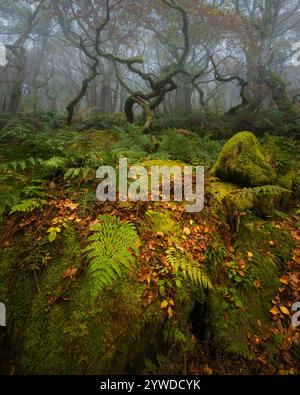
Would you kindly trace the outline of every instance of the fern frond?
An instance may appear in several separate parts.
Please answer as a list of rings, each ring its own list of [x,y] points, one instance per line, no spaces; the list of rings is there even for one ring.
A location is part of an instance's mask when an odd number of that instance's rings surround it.
[[[246,188],[242,190],[235,191],[230,193],[230,195],[237,195],[241,198],[256,198],[262,196],[271,195],[276,196],[280,196],[284,193],[292,193],[292,191],[290,191],[279,186],[275,185],[264,185],[266,186],[261,186],[253,188]]]
[[[65,168],[67,160],[63,157],[52,157],[44,162],[44,167],[50,169],[60,169]]]
[[[16,213],[16,212],[20,212],[24,213],[32,211],[37,208],[40,208],[44,202],[44,201],[36,199],[25,199],[13,206],[12,207],[10,213],[10,215]]]
[[[113,216],[104,215],[99,217],[101,222],[90,226],[90,231],[94,232],[87,240],[89,243],[85,250],[89,264],[88,269],[88,274],[91,296],[93,300],[102,291],[104,287],[112,284],[116,279],[121,277],[124,272],[124,269],[129,270],[135,264],[135,258],[139,253],[138,248],[140,241],[134,225],[128,222],[121,222],[117,217]]]
[[[183,253],[172,247],[167,250],[167,259],[171,266],[174,268],[175,272],[182,272],[183,276],[190,279],[193,283],[199,286],[201,290],[205,289],[209,289],[213,288],[213,286],[210,279],[206,273],[200,269],[199,263],[193,260],[187,253]]]
[[[64,175],[64,179],[69,179],[73,180],[79,177],[86,178],[91,172],[91,168],[87,167],[75,167],[67,170]]]

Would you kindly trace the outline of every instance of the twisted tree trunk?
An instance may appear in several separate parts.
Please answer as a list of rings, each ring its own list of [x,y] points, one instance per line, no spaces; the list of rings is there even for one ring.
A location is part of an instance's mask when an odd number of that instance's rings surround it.
[[[96,58],[95,61],[92,67],[91,68],[91,73],[89,77],[85,78],[82,82],[81,88],[77,95],[72,100],[68,105],[66,108],[68,114],[67,121],[67,125],[71,125],[74,116],[74,112],[75,108],[82,99],[85,96],[90,83],[92,81],[96,78],[98,72],[97,71],[98,61]]]

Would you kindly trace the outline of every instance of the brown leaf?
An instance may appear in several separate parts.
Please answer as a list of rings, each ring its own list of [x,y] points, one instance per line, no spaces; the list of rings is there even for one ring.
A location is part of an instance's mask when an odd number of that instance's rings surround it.
[[[66,269],[63,273],[63,277],[64,279],[69,278],[73,278],[76,274],[78,270],[79,269],[73,268],[70,268]]]
[[[242,259],[238,261],[238,266],[240,270],[244,270],[246,266],[246,264],[244,260],[245,259]]]
[[[254,287],[258,289],[259,288],[261,288],[261,281],[259,280],[255,280],[253,283]]]

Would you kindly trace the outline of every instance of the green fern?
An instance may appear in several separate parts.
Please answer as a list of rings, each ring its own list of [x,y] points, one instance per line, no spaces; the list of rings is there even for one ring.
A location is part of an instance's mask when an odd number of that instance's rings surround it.
[[[44,167],[50,169],[64,169],[66,165],[67,161],[67,159],[63,157],[52,157],[44,162]]]
[[[224,195],[220,195],[217,199],[217,204],[221,204],[225,206],[229,213],[231,213],[234,211],[242,212],[250,210],[254,208],[261,198],[270,197],[271,200],[275,199],[279,199],[293,192],[276,185],[266,185],[257,187],[240,189],[230,192]]]
[[[1,191],[0,198],[0,215],[2,215],[9,210],[15,205],[19,202],[20,199],[19,192],[13,191]]]
[[[73,180],[80,177],[84,179],[84,178],[88,177],[91,173],[91,168],[87,167],[76,167],[68,169],[65,173],[64,176],[64,178],[65,180],[70,179],[68,180]]]
[[[19,168],[23,171],[24,171],[29,167],[33,167],[41,165],[43,162],[43,160],[39,158],[35,159],[37,158],[30,157],[30,158],[20,160],[16,160],[8,162],[5,162],[1,164],[2,169],[5,171],[13,169],[13,170],[17,171],[18,167]]]
[[[15,213],[18,212],[24,213],[33,211],[34,209],[39,208],[41,207],[44,202],[44,201],[36,199],[24,199],[17,204],[11,207],[10,215]]]
[[[121,277],[125,269],[129,270],[135,264],[135,258],[139,253],[138,247],[140,243],[140,240],[135,229],[134,225],[128,222],[121,222],[117,217],[113,216],[104,215],[99,217],[101,222],[90,226],[90,231],[94,232],[88,239],[89,244],[85,249],[89,263],[88,270],[88,274],[91,298],[94,300],[105,286],[111,285],[116,279]]]
[[[275,185],[264,185],[266,186],[262,186],[253,188],[247,188],[230,193],[230,195],[238,195],[240,199],[241,198],[257,198],[261,196],[271,195],[276,196],[280,196],[284,193],[292,193],[292,191],[290,191],[279,186]]]
[[[199,268],[199,263],[195,261],[186,253],[181,252],[176,249],[172,247],[167,250],[167,259],[171,266],[174,268],[175,272],[181,271],[185,278],[189,278],[194,284],[199,285],[201,289],[209,289],[213,288],[211,281],[206,273]]]

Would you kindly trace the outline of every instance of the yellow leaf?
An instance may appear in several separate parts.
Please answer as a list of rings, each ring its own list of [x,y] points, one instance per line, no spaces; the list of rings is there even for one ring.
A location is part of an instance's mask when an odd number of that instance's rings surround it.
[[[168,306],[168,302],[169,301],[165,300],[161,303],[161,306],[159,306],[163,309],[167,307]]]
[[[187,227],[186,226],[183,230],[183,233],[187,235],[190,235],[191,234],[191,230]]]
[[[290,315],[289,310],[284,306],[280,306],[280,309],[282,313],[288,316]]]
[[[253,253],[252,252],[248,252],[248,257],[250,260],[253,256]]]
[[[158,231],[157,234],[159,236],[164,237],[164,233],[160,231]]]
[[[263,355],[259,357],[258,356],[258,360],[263,364],[266,365],[267,363],[266,357]]]
[[[171,307],[169,305],[167,312],[168,310],[168,315],[169,319],[172,318],[173,314],[173,311]]]

